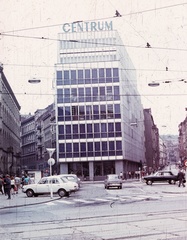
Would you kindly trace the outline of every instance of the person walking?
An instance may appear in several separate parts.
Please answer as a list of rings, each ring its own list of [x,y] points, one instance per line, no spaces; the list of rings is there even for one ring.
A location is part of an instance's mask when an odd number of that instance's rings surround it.
[[[177,177],[177,178],[179,182],[178,187],[182,186],[181,185],[181,183],[183,187],[185,187],[184,180],[185,180],[185,176],[183,172],[180,170],[179,171]]]
[[[11,178],[11,194],[14,195],[15,195],[15,180],[13,176]]]
[[[16,194],[18,194],[18,190],[20,189],[21,179],[17,176],[16,175],[15,180]]]
[[[4,183],[4,189],[6,193],[8,196],[7,200],[8,199],[11,199],[11,193],[10,195],[11,187],[11,183],[10,176],[8,174],[5,176]]]
[[[3,179],[0,175],[0,191],[3,195],[4,194],[3,191]]]

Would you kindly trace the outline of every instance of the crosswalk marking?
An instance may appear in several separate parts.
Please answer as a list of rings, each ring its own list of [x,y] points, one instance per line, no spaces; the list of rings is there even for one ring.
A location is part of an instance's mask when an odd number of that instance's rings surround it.
[[[60,203],[70,205],[78,203],[87,204],[96,204],[99,202],[108,202],[115,201],[120,203],[120,202],[122,203],[130,200],[135,201],[148,200],[146,199],[153,200],[158,200],[162,198],[175,198],[180,196],[187,197],[187,194],[185,193],[181,194],[165,194],[157,196],[144,195],[140,195],[128,196],[124,195],[120,196],[108,196],[104,198],[83,199],[72,199],[74,198],[68,199],[68,197],[66,201],[66,199],[61,199],[54,202],[49,202],[45,203],[46,205],[51,206],[55,205],[56,203]]]
[[[48,205],[55,205],[55,203],[51,202],[48,202],[44,204]]]
[[[91,201],[83,199],[74,199],[73,201],[77,202],[86,203],[93,203],[93,201]]]
[[[97,201],[106,202],[111,201],[108,199],[96,198],[94,199]]]
[[[60,199],[62,200],[57,200],[57,202],[67,204],[74,204],[74,202],[72,202],[64,200]]]

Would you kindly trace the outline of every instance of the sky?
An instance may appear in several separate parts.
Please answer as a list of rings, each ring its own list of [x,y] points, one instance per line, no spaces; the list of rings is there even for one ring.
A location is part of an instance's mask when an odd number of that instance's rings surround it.
[[[61,30],[62,24],[80,21],[112,20],[114,27],[118,31],[129,54],[136,70],[139,93],[141,94],[142,103],[144,108],[151,108],[154,121],[159,129],[160,134],[178,134],[178,125],[185,119],[186,115],[185,109],[187,106],[186,97],[187,99],[187,75],[187,0],[87,0],[26,0],[0,0],[0,60],[3,64],[5,75],[21,107],[21,114],[33,113],[38,109],[43,108],[52,103],[54,99],[55,63],[57,63],[58,35]],[[28,79],[41,79],[41,84],[29,84]],[[148,84],[152,82],[157,82],[161,85],[157,87],[149,87]],[[114,17],[116,9],[123,16],[118,18]],[[150,48],[146,47],[148,41]]]

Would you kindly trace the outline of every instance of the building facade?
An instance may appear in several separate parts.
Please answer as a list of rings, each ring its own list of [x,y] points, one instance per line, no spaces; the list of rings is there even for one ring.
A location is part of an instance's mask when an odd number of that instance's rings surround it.
[[[145,147],[146,149],[145,154],[146,162],[147,170],[146,168],[147,173],[150,173],[155,171],[158,170],[159,166],[160,153],[159,148],[159,132],[157,127],[154,122],[153,115],[152,117],[151,109],[144,109],[145,135]]]
[[[160,136],[159,139],[159,168],[162,168],[168,164],[167,153],[168,155],[167,151],[167,147],[166,144],[162,138]]]
[[[15,175],[15,174],[19,175],[21,167],[20,164],[21,153],[20,142],[20,106],[7,80],[3,72],[3,67],[0,67],[0,174],[7,174]]]
[[[69,25],[63,26],[64,32],[59,34],[59,39],[58,62],[56,65],[56,110],[57,135],[57,160],[60,166],[60,173],[75,172],[77,175],[86,177],[91,180],[102,178],[105,174],[114,173],[118,174],[122,171],[125,175],[128,171],[137,170],[145,159],[144,138],[144,120],[143,110],[137,88],[136,76],[133,65],[129,57],[117,32],[112,29],[112,22],[107,24],[106,23],[94,25]]]
[[[49,159],[49,155],[46,149],[49,148],[55,148],[56,144],[56,136],[55,113],[55,109],[53,103],[44,109],[40,109],[36,111],[34,115],[22,116],[21,127],[21,138],[22,146],[21,144],[22,154],[22,170],[39,170],[43,173],[47,175],[49,174],[49,166],[47,160]],[[53,170],[53,172],[56,172],[56,164]],[[52,157],[56,159],[56,153]]]

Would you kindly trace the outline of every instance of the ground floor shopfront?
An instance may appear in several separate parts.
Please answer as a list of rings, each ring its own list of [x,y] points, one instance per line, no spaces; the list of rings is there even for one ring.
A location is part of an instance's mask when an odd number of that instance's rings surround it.
[[[83,180],[88,180],[92,181],[103,180],[107,174],[120,174],[120,172],[122,172],[125,179],[133,177],[134,173],[140,170],[141,166],[141,164],[137,162],[134,162],[126,160],[111,160],[109,161],[99,161],[79,162],[70,162],[60,163],[60,173],[73,173],[75,174]]]

